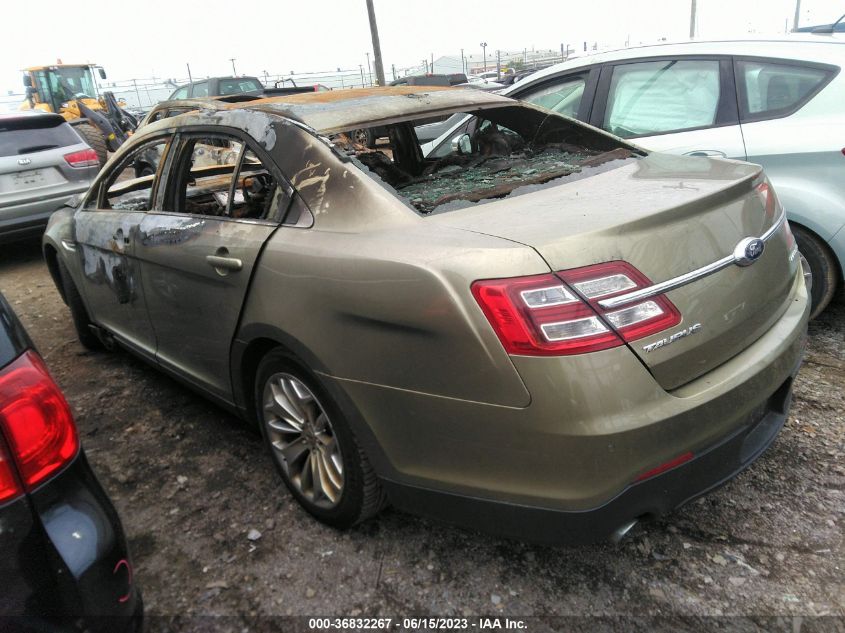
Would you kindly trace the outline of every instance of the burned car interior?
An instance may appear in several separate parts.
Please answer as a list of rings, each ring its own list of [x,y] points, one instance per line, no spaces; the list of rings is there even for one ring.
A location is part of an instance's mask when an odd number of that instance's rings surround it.
[[[239,219],[265,219],[272,216],[275,211],[277,184],[275,178],[251,149],[239,141],[222,136],[186,138],[181,141],[172,178],[168,180],[163,211]],[[105,195],[99,208],[129,211],[144,211],[152,209],[151,198],[155,175],[135,177],[134,154],[124,160],[124,168],[119,168],[105,188]],[[163,155],[166,142],[162,141],[153,146],[158,149],[159,156]],[[146,145],[138,153],[150,153],[150,146]]]
[[[543,184],[578,173],[586,167],[597,167],[614,160],[622,160],[641,155],[640,151],[614,138],[537,110],[518,106],[509,106],[466,113],[470,117],[449,139],[424,157],[413,130],[418,121],[400,121],[386,126],[388,143],[372,149],[354,141],[348,133],[332,135],[331,139],[336,149],[391,187],[418,212],[424,215],[445,211],[481,201],[506,197],[519,188]]]

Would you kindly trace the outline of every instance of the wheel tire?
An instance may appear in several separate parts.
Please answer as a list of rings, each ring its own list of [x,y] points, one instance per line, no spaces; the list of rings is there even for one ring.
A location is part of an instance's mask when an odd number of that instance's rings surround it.
[[[800,253],[804,256],[809,264],[812,275],[811,304],[811,311],[810,318],[813,319],[820,314],[830,302],[838,288],[839,277],[837,264],[825,243],[817,236],[806,229],[798,226],[791,226]]]
[[[74,126],[75,130],[90,147],[96,152],[101,169],[105,164],[108,157],[108,152],[106,140],[100,130],[91,124],[85,123]]]
[[[288,489],[304,509],[321,522],[338,529],[346,529],[377,514],[385,505],[385,497],[378,479],[365,454],[358,444],[345,418],[339,408],[316,379],[295,360],[279,349],[269,352],[261,361],[257,369],[255,384],[255,409],[264,442],[276,468]],[[279,431],[270,427],[268,420],[275,417],[277,422],[290,426],[286,421],[265,410],[265,393],[271,380],[275,382],[280,375],[289,376],[305,386],[314,400],[305,404],[312,408],[308,420],[321,417],[314,414],[322,410],[328,418],[327,429],[339,447],[342,466],[342,485],[338,498],[330,508],[308,497],[303,483],[304,476],[296,483],[297,476],[294,465],[285,466],[280,450],[273,445],[273,441],[279,442]],[[323,444],[320,449],[304,450],[294,461],[300,461],[303,455],[305,464],[327,446]],[[304,434],[285,431],[285,437],[304,437]],[[271,439],[272,432],[276,440]]]
[[[81,344],[87,349],[94,351],[104,349],[103,344],[91,328],[92,323],[79,292],[63,262],[59,261],[58,268],[66,302],[70,310],[77,336]]]
[[[352,140],[357,143],[365,146],[369,148],[375,148],[377,140],[373,131],[371,128],[364,129],[362,128],[351,131]]]

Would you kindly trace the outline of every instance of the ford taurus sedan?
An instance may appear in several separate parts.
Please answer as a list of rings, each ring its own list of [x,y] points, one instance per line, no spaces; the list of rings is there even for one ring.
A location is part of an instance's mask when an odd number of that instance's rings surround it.
[[[446,88],[395,87],[290,96],[181,115],[148,125],[119,150],[78,205],[54,214],[43,242],[46,260],[86,347],[122,345],[260,427],[269,453],[285,484],[308,513],[341,529],[373,516],[387,501],[404,510],[542,542],[579,542],[622,534],[639,519],[664,514],[732,477],[763,453],[784,423],[805,339],[808,302],[796,246],[775,192],[758,166],[733,161],[651,154],[609,134],[532,105],[487,93]],[[468,113],[462,134],[423,157],[414,133],[414,120]],[[373,151],[343,132],[370,126],[387,126],[390,144]],[[162,154],[156,173],[138,178],[132,166],[137,155],[151,149]]]

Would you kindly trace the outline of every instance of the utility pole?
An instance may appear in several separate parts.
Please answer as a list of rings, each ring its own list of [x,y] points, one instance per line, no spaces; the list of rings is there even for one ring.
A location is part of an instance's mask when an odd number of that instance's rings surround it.
[[[497,62],[496,66],[497,70],[497,80],[498,82],[501,78],[501,63],[500,50],[496,50],[497,56]]]
[[[363,70],[363,65],[359,64],[359,68],[361,79],[362,84],[362,88],[365,86]]]
[[[192,78],[190,67],[190,63],[186,63],[187,71],[188,73],[189,83],[193,83]]]
[[[794,15],[793,30],[797,30],[799,26],[801,0],[796,0],[795,12]]]
[[[379,86],[385,86],[386,84],[377,26],[373,2],[373,0],[366,0],[373,48],[375,69],[378,83]]]
[[[392,64],[392,77],[395,82],[396,79],[396,71],[395,64]]]
[[[431,61],[430,70],[431,74],[434,74],[434,58],[433,53],[430,53]]]
[[[483,70],[482,72],[486,71],[486,52],[487,42],[481,42],[480,45],[482,47],[483,51]]]
[[[461,48],[461,56],[462,68],[461,72],[466,75],[466,66],[464,54],[464,50],[465,49]]]
[[[697,4],[697,0],[691,0],[690,26],[689,36],[692,40],[695,36],[696,30],[696,20]]]
[[[366,52],[368,72],[368,82],[371,86],[372,84],[372,71],[370,63],[370,56],[369,52]]]
[[[236,58],[231,58],[229,59],[232,64],[233,72],[233,76],[237,76],[236,70],[235,67],[235,62]]]

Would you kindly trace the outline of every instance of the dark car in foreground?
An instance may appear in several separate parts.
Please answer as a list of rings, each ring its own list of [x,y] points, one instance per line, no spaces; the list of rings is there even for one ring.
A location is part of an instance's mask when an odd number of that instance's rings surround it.
[[[621,534],[641,518],[661,515],[728,480],[756,459],[774,439],[785,421],[806,335],[808,301],[798,251],[776,195],[759,166],[733,161],[649,153],[616,137],[545,109],[486,92],[451,88],[394,87],[297,95],[184,114],[148,125],[119,151],[78,207],[55,213],[43,241],[46,262],[68,303],[84,345],[124,346],[260,427],[273,462],[289,490],[307,511],[329,525],[346,528],[377,513],[386,500],[403,509],[518,537],[548,542],[595,540]],[[423,157],[413,128],[418,120],[467,113],[461,133]],[[390,148],[371,150],[350,140],[346,130],[387,125]],[[162,163],[154,175],[132,179],[135,156],[157,147]],[[212,165],[198,160],[212,148],[230,152]]]
[[[141,597],[135,586],[132,567],[122,527],[115,510],[86,461],[69,406],[11,308],[0,293],[0,586],[0,628],[4,631],[65,632],[76,631],[120,632],[140,630],[142,611]]]
[[[99,162],[96,154],[61,115],[39,112],[0,113],[0,243],[40,236],[50,215],[72,197],[87,190],[99,170]]]

